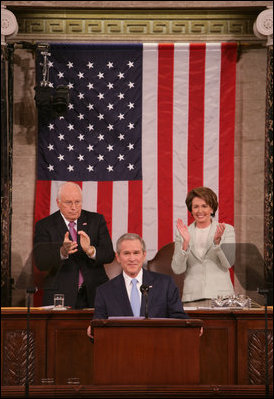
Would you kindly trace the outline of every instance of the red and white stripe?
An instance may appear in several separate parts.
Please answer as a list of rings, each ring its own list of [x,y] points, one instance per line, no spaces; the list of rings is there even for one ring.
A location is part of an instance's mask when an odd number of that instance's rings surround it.
[[[217,193],[219,200],[219,209],[217,217],[222,222],[234,224],[234,135],[235,101],[236,48],[235,43],[201,44],[143,44],[143,102],[142,125],[142,158],[143,180],[127,182],[123,181],[113,182],[79,182],[83,190],[83,209],[104,213],[114,245],[119,236],[126,232],[136,232],[144,238],[147,246],[147,258],[151,259],[162,246],[174,240],[176,219],[179,217],[188,223],[192,222],[185,205],[186,194],[192,188],[203,185],[211,188]],[[54,182],[37,181],[35,216],[35,222],[40,219],[57,210],[56,197],[58,187],[61,182]]]

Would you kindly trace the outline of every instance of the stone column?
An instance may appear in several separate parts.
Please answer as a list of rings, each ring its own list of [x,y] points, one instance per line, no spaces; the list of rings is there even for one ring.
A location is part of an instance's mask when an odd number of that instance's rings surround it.
[[[6,48],[1,47],[1,306],[10,306],[11,298],[11,292],[10,279],[11,275],[10,264],[10,246],[11,242],[10,237],[11,219],[10,221],[11,209],[11,203],[10,198],[11,186],[10,161],[9,150],[10,146],[8,130],[8,117],[7,94],[6,85],[7,87],[6,79],[7,53]]]
[[[13,46],[7,46],[6,39],[16,35],[18,31],[18,26],[17,21],[13,13],[1,5],[1,251],[2,255],[1,260],[1,306],[11,306],[11,219],[12,209],[11,204],[12,182],[12,145],[13,103]]]
[[[253,29],[256,36],[263,39],[266,39],[267,53],[266,89],[266,104],[265,127],[265,157],[264,180],[264,251],[265,279],[267,283],[271,284],[273,276],[273,9],[269,8],[261,12],[258,16],[254,24]],[[273,294],[269,302],[273,305]]]
[[[265,192],[264,209],[264,248],[265,270],[265,276],[267,281],[271,283],[273,276],[273,45],[267,46],[267,70],[266,93],[266,108],[265,131],[265,169],[264,188]]]

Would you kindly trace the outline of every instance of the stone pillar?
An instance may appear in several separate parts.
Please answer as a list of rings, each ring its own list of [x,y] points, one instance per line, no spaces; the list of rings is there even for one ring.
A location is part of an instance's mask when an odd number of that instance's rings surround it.
[[[11,298],[11,287],[10,280],[11,276],[10,263],[10,246],[11,242],[10,237],[11,221],[10,217],[11,213],[11,205],[10,196],[11,188],[10,159],[9,152],[10,144],[8,130],[8,114],[6,82],[7,53],[7,49],[1,46],[1,306],[10,306]]]
[[[1,255],[1,306],[11,306],[11,219],[12,209],[11,204],[12,182],[12,135],[13,113],[13,46],[7,46],[5,39],[17,34],[18,28],[17,21],[13,13],[1,5]]]
[[[273,276],[273,45],[267,46],[267,71],[266,94],[266,108],[265,131],[265,176],[264,187],[265,191],[264,210],[264,248],[265,270],[265,276],[267,281],[271,283]]]
[[[254,24],[253,29],[256,36],[260,38],[266,39],[267,53],[266,89],[266,104],[265,127],[265,158],[264,181],[264,251],[265,279],[267,283],[272,284],[273,272],[273,9],[269,8],[261,12],[258,16]],[[269,302],[273,305],[273,294]]]

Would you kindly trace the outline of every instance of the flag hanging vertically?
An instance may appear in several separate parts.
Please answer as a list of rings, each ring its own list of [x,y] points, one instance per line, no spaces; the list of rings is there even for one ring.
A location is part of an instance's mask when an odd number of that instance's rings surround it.
[[[57,186],[64,181],[77,181],[83,189],[83,208],[101,213],[105,216],[114,245],[118,237],[126,232],[135,232],[143,237],[147,246],[147,258],[151,259],[162,246],[174,240],[176,219],[180,216],[186,224],[190,222],[185,203],[186,193],[196,186],[207,186],[215,191],[219,200],[219,208],[216,219],[234,225],[234,133],[236,56],[237,48],[236,43],[184,44],[50,44],[49,79],[54,89],[60,84],[69,86],[70,98],[68,109],[64,116],[39,124],[38,141],[38,160],[35,211],[35,222],[57,210],[56,201]],[[37,59],[37,86],[41,79],[41,59]]]

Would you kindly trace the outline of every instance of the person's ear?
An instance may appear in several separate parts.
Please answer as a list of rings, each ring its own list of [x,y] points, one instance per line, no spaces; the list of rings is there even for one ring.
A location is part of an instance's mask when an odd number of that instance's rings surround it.
[[[121,262],[120,263],[120,258],[118,252],[115,252],[115,256],[118,263],[120,264]]]

